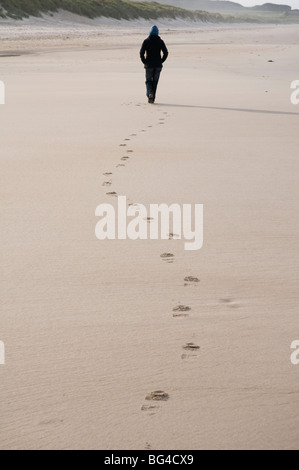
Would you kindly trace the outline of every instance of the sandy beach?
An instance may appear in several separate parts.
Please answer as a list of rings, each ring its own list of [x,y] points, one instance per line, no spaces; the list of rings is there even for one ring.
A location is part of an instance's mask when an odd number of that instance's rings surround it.
[[[299,449],[299,365],[291,364],[291,343],[299,338],[298,303],[298,234],[299,106],[291,104],[291,82],[299,79],[299,26],[201,26],[162,23],[159,30],[170,52],[162,73],[155,105],[148,105],[145,94],[144,70],[139,58],[140,43],[147,36],[149,23],[86,25],[74,28],[35,21],[17,28],[13,22],[0,22],[0,80],[5,83],[6,103],[0,106],[1,235],[1,293],[0,339],[5,345],[6,365],[0,365],[0,449]],[[127,197],[128,203],[204,204],[204,247],[199,251],[184,251],[184,240],[98,240],[95,236],[95,208],[102,203],[118,204],[109,192]],[[167,400],[147,400],[148,395],[157,390],[167,393]],[[170,260],[160,257],[164,252],[174,255]],[[189,342],[200,348],[186,349]]]

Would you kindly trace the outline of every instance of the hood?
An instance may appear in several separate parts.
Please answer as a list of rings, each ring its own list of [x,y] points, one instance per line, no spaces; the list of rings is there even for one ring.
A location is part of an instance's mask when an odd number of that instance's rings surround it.
[[[152,36],[159,36],[159,30],[157,26],[155,24],[150,30],[149,35]]]

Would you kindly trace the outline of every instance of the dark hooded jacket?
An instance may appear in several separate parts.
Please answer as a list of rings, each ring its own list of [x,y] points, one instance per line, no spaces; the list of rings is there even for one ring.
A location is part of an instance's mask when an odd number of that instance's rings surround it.
[[[140,52],[140,56],[141,60],[145,66],[145,68],[155,68],[162,67],[162,65],[168,57],[168,51],[166,46],[163,40],[159,36],[155,35],[151,35],[146,39],[145,39],[142,45]]]

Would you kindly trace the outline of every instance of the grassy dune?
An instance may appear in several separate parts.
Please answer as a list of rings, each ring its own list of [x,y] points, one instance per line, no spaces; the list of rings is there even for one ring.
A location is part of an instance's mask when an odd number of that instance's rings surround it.
[[[22,19],[31,16],[41,16],[42,13],[53,13],[61,9],[83,16],[90,18],[94,18],[102,16],[118,19],[125,19],[130,20],[140,18],[148,19],[167,18],[173,19],[178,18],[204,22],[221,23],[248,22],[283,22],[294,21],[293,19],[287,18],[283,14],[263,17],[257,14],[240,16],[240,15],[233,16],[216,13],[211,13],[203,11],[193,11],[153,2],[145,2],[125,0],[0,0],[0,17],[5,18]]]
[[[131,19],[142,18],[146,19],[169,18],[180,18],[208,22],[230,22],[236,20],[234,17],[227,15],[221,15],[217,13],[211,13],[200,11],[191,11],[167,5],[164,5],[153,2],[137,2],[126,0],[0,0],[0,14],[3,18],[8,17],[16,19],[21,19],[30,16],[39,16],[43,13],[49,13],[58,11],[60,9],[68,11],[90,18],[94,18],[102,16],[118,19]]]

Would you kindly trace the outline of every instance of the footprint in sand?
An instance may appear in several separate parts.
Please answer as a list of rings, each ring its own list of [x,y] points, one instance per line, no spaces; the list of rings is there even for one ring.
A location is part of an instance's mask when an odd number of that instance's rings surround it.
[[[120,159],[123,161],[127,161],[130,157],[126,156],[124,156]]]
[[[123,140],[127,141],[130,141],[132,139],[127,138]]]
[[[122,147],[126,147],[128,145],[126,144],[121,144],[118,146]]]
[[[164,253],[159,256],[163,259],[169,259],[174,258],[174,254],[170,253]]]
[[[191,351],[195,351],[200,349],[200,346],[199,346],[192,342],[190,342],[186,343],[186,344],[182,346],[184,350]]]
[[[141,410],[147,412],[150,416],[156,414],[160,407],[156,402],[165,402],[169,400],[169,394],[161,390],[157,390],[148,394],[145,398],[146,401],[150,401],[152,403],[142,405]]]
[[[136,134],[131,134],[131,137],[136,137],[138,135]]]
[[[112,175],[112,172],[107,172],[103,173],[103,176],[108,176]]]
[[[180,236],[178,234],[170,233],[168,234],[169,240],[175,239],[178,239]]]
[[[122,167],[125,167],[125,165],[123,164],[118,164],[117,163],[116,168]]]
[[[127,153],[133,153],[133,150],[127,150]]]
[[[152,449],[151,445],[147,442],[146,442],[144,450],[151,450]]]
[[[169,394],[161,390],[156,391],[152,392],[145,397],[146,400],[151,401],[166,401],[170,399]]]
[[[162,260],[168,263],[173,263],[174,261],[174,254],[170,253],[164,253],[159,256],[163,259]]]
[[[192,309],[188,306],[183,305],[179,305],[173,308],[173,316],[174,318],[178,317],[182,317],[182,318],[190,316],[186,312],[192,311],[190,310]]]
[[[197,285],[200,281],[200,279],[196,277],[192,276],[187,276],[184,278],[185,284],[184,282],[184,286]]]
[[[177,306],[173,308],[173,311],[176,312],[183,312],[190,311],[191,309],[191,307],[180,304],[180,305]]]
[[[240,304],[236,303],[233,299],[229,298],[222,298],[221,300],[220,298],[220,303],[228,305],[227,306],[227,307],[235,309],[238,308],[240,308]]]
[[[161,406],[156,405],[152,404],[154,405],[142,405],[141,410],[142,411],[146,412],[150,415],[148,416],[152,416],[156,414],[160,407]]]
[[[228,304],[234,301],[230,298],[223,298],[219,300],[221,301],[219,302]]]
[[[182,348],[187,352],[183,354],[182,353],[181,357],[183,360],[188,359],[195,358],[199,356],[196,353],[200,348],[201,347],[192,342],[189,342],[182,346]]]
[[[113,191],[114,192],[107,192],[106,194],[113,197],[117,197],[117,193]]]
[[[106,181],[104,182],[103,182],[102,186],[111,186],[112,184],[112,182],[110,181]]]

